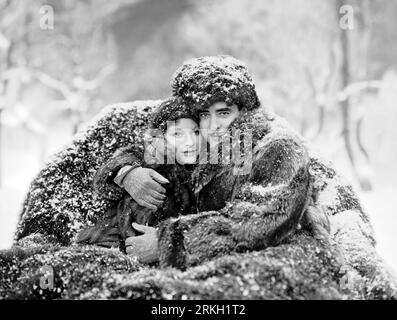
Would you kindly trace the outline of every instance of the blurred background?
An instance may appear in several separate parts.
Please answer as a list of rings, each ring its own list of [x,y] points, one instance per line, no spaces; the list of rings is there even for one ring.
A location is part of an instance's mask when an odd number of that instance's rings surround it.
[[[186,59],[204,55],[229,54],[246,62],[254,79],[263,105],[283,116],[325,157],[333,162],[341,174],[354,185],[370,215],[376,231],[379,252],[393,268],[397,271],[397,216],[397,160],[397,125],[397,1],[381,0],[252,0],[248,1],[232,0],[118,0],[55,0],[0,0],[0,249],[10,245],[23,198],[31,180],[49,156],[68,143],[81,124],[100,111],[106,104],[144,99],[161,99],[171,94],[170,81],[174,72]]]

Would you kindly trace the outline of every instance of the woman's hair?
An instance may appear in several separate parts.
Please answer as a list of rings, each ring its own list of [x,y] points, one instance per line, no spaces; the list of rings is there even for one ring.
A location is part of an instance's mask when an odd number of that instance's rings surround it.
[[[227,55],[220,55],[216,56],[202,57],[186,61],[176,72],[173,77],[172,84],[173,94],[181,99],[193,109],[198,110],[208,108],[214,103],[222,101],[229,105],[236,104],[240,109],[253,110],[260,106],[260,102],[255,89],[255,86],[245,64],[239,60]]]
[[[158,129],[165,133],[167,129],[167,122],[177,121],[178,119],[185,118],[191,119],[198,123],[198,118],[194,113],[194,109],[185,104],[181,98],[177,97],[170,97],[161,103],[159,107],[153,112],[151,120],[151,129]]]
[[[199,120],[190,107],[183,103],[182,99],[175,97],[170,97],[162,102],[158,108],[152,113],[150,124],[150,129],[146,137],[145,150],[145,155],[157,155],[155,156],[148,156],[146,160],[150,162],[153,166],[158,161],[157,156],[160,156],[160,160],[168,163],[169,159],[175,159],[174,148],[168,148],[164,135],[167,130],[167,126],[169,122],[175,122],[180,119],[185,118],[193,120],[198,124]]]

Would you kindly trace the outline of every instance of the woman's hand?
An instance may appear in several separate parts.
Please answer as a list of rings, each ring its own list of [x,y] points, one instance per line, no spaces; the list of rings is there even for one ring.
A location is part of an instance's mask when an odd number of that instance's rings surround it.
[[[156,211],[158,207],[163,204],[165,197],[166,192],[165,188],[160,185],[169,183],[169,180],[165,178],[154,170],[149,168],[138,167],[130,171],[123,179],[122,184],[124,188],[138,204],[142,206]]]
[[[157,232],[155,228],[134,223],[131,226],[139,232],[144,233],[141,235],[127,238],[125,242],[127,254],[137,256],[140,263],[149,263],[153,262],[158,261],[159,257],[159,252]]]

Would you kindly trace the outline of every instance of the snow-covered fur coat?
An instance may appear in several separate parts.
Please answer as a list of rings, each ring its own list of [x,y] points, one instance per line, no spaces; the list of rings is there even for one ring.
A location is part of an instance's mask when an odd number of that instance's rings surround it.
[[[332,243],[314,238],[311,234],[317,225],[327,225],[322,218],[308,215],[303,217],[301,228],[279,245],[261,250],[218,255],[184,271],[169,269],[164,270],[140,265],[134,258],[123,254],[116,250],[77,246],[73,244],[76,234],[85,226],[94,224],[123,193],[115,188],[109,191],[108,197],[95,194],[92,188],[92,181],[95,171],[108,160],[118,148],[132,144],[143,146],[143,132],[147,125],[148,114],[160,103],[144,101],[110,106],[78,135],[73,140],[71,144],[47,163],[32,182],[23,207],[13,248],[0,252],[0,297],[7,298],[160,298],[166,299],[197,298],[227,299],[236,298],[289,298],[296,299],[327,298],[389,299],[396,297],[395,283],[376,251],[372,230],[368,217],[349,185],[344,183],[332,167],[315,155],[310,154],[309,173],[312,184],[312,199],[314,205],[322,210],[329,221],[329,229]],[[235,210],[255,210],[260,202],[255,202],[256,193],[245,199],[236,195],[230,214]],[[54,288],[42,290],[39,285],[43,266],[49,266],[54,272]],[[285,126],[284,121],[276,116],[271,116],[267,125],[271,127]],[[216,236],[223,232],[221,228],[212,232]],[[183,241],[189,241],[189,235]],[[343,259],[339,259],[341,250]]]
[[[184,268],[188,265],[195,264],[222,254],[238,251],[257,250],[280,244],[287,236],[294,233],[307,206],[310,195],[310,181],[308,172],[309,156],[299,136],[281,127],[272,128],[269,124],[270,117],[265,112],[247,111],[230,127],[230,132],[237,133],[230,142],[228,152],[238,147],[242,154],[238,153],[238,157],[231,157],[228,165],[222,164],[222,153],[217,154],[218,163],[198,164],[192,178],[196,183],[197,211],[222,210],[210,215],[208,220],[203,218],[207,215],[200,213],[193,217],[185,217],[190,222],[181,227],[179,220],[175,222],[177,226],[168,221],[160,225],[160,265],[165,266],[171,265]],[[114,188],[114,183],[106,177],[114,176],[121,162],[129,156],[132,165],[139,161],[140,153],[135,158],[131,156],[131,150],[119,153],[110,159],[101,171],[102,187],[97,180],[97,189],[104,190]],[[179,241],[188,229],[195,230],[191,238],[195,246],[190,248],[190,242]],[[191,256],[185,256],[190,250]],[[172,216],[179,216],[177,212]],[[202,245],[199,249],[196,244]]]
[[[299,136],[281,127],[269,126],[271,118],[262,111],[247,111],[230,127],[230,132],[238,132],[230,144],[232,149],[237,146],[242,154],[238,154],[231,158],[228,165],[222,165],[222,151],[218,153],[219,163],[198,166],[194,175],[199,213],[194,216],[188,216],[165,223],[160,227],[160,249],[167,252],[171,246],[170,241],[183,235],[185,240],[175,252],[182,254],[179,267],[194,265],[215,257],[233,252],[242,252],[265,249],[266,247],[278,245],[297,230],[303,214],[308,205],[310,194],[310,179],[308,171],[309,156]],[[166,265],[168,261],[160,261]],[[164,257],[169,257],[168,252]]]

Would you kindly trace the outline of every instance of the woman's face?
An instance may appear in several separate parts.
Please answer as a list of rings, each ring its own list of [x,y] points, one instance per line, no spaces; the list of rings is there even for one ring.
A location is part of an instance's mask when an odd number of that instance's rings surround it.
[[[195,164],[199,153],[200,137],[200,131],[198,126],[196,122],[191,119],[187,118],[181,118],[167,126],[167,130],[165,134],[165,137],[167,145],[167,149],[172,149],[173,152],[175,152],[175,157],[176,161],[180,164]]]
[[[239,116],[240,112],[238,106],[234,104],[230,106],[223,102],[217,102],[208,108],[199,112],[200,126],[201,133],[205,140],[212,146],[219,144],[220,139],[226,132],[228,128],[235,119]]]

